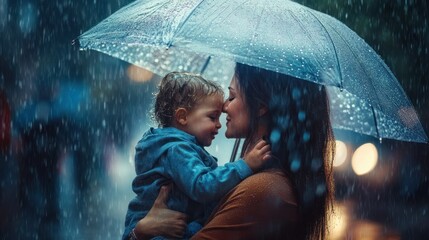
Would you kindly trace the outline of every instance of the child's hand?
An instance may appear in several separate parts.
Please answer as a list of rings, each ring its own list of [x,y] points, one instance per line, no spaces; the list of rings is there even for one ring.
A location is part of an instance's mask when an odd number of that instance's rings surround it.
[[[261,168],[264,163],[271,158],[270,154],[271,156],[271,150],[270,146],[267,141],[263,140],[260,140],[253,148],[247,151],[244,155],[244,159],[245,161],[252,170],[254,172]]]

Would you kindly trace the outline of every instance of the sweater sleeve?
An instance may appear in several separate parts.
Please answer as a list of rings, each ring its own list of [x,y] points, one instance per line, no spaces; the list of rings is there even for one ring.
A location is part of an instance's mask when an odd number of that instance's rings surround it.
[[[240,160],[220,166],[215,163],[207,164],[207,159],[202,159],[205,155],[196,150],[192,145],[186,144],[179,144],[168,149],[168,156],[165,160],[166,173],[170,176],[179,189],[196,202],[203,203],[217,201],[240,182],[252,174],[250,167],[246,164],[244,160]]]

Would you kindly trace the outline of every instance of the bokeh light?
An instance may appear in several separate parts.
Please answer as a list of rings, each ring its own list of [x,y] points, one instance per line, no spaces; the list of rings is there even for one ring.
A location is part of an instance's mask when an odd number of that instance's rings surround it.
[[[363,175],[373,170],[376,165],[378,161],[378,152],[374,144],[370,143],[367,143],[362,145],[358,148],[355,151],[352,158],[352,168],[354,172],[358,175]]]
[[[338,202],[335,202],[333,206],[333,214],[329,217],[329,221],[328,226],[329,230],[328,235],[329,239],[340,239],[345,235],[349,221],[350,221],[350,214],[348,210],[348,206],[346,204]]]
[[[152,79],[153,75],[154,74],[150,71],[146,69],[139,67],[135,65],[130,65],[127,70],[127,75],[130,80],[137,82],[146,82]]]
[[[403,107],[399,109],[398,114],[403,123],[408,127],[411,128],[415,127],[418,123],[419,125],[418,118],[418,117],[414,115],[416,114],[413,108],[411,107]]]
[[[347,155],[348,150],[346,144],[343,142],[339,140],[336,140],[336,148],[335,155],[334,159],[333,164],[334,167],[338,167],[342,165],[345,161],[347,157],[348,153]]]

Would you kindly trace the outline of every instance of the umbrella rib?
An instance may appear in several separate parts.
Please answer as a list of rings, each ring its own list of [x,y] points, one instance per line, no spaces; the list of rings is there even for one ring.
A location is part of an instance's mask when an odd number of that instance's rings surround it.
[[[200,69],[200,74],[203,74],[207,67],[211,59],[211,55],[210,57],[209,55],[205,62],[201,70]]]
[[[258,36],[257,31],[258,30],[262,19],[264,15],[263,13],[266,11],[267,5],[263,5],[263,9],[261,10],[261,14],[259,14],[259,16],[256,20],[256,21],[255,25],[251,25],[254,26],[254,33],[249,40],[248,45],[250,46],[247,48],[247,52],[250,53],[252,48],[251,46],[252,46],[255,41],[255,40]],[[237,8],[246,2],[248,1],[244,1],[238,6],[237,7]],[[243,55],[240,57],[247,58],[247,56],[245,55]]]
[[[317,20],[321,25],[329,37],[330,40],[335,50],[335,48],[332,38],[324,25],[317,16],[316,16],[312,13],[311,13]],[[371,102],[371,108],[373,112],[374,121],[376,130],[377,137],[381,138],[380,137],[380,134],[379,134],[377,121],[373,104]],[[343,89],[343,78],[341,73],[340,64],[336,50],[335,53],[335,54],[338,65],[340,76],[341,84],[340,88]],[[349,43],[345,40],[341,34],[339,34],[335,28],[331,26],[331,27],[343,41],[346,45],[350,47]],[[361,61],[357,58],[355,53],[352,50],[351,52],[355,57],[360,65],[362,65]],[[377,103],[377,107],[382,111],[382,107],[378,104]],[[369,75],[365,68],[362,68],[364,72],[368,75]],[[375,90],[375,87],[372,82],[370,82],[373,89]]]
[[[368,76],[370,75],[362,63],[355,53],[354,51],[350,51],[353,55],[359,64],[359,65],[363,66],[360,68],[365,72],[366,76]],[[343,41],[350,49],[352,49],[350,45],[344,38],[335,28],[331,26],[332,28]],[[375,93],[376,91],[376,89],[372,81],[369,81],[369,82],[371,85]],[[380,104],[376,103],[377,106],[380,111],[382,111],[382,108]],[[373,104],[374,103],[371,103],[371,107]],[[323,25],[322,22],[321,24]]]
[[[172,42],[176,33],[180,31],[185,23],[186,23],[192,14],[199,6],[204,1],[202,0],[197,4],[195,6],[189,13],[184,20],[180,22],[180,23],[173,34],[167,45],[167,48],[170,48],[172,46]]]
[[[311,36],[311,33],[307,30],[305,26],[296,15],[295,13],[290,10],[289,11],[289,12],[292,18],[294,18],[297,23],[298,23],[302,30],[303,31],[307,34],[305,35],[309,41],[310,41],[314,44],[317,45],[318,43],[314,41],[313,40],[310,36]],[[316,50],[318,50],[317,48]],[[321,52],[320,50],[319,52]]]
[[[375,110],[372,104],[370,104],[373,115],[375,128],[376,132],[378,138],[381,138],[380,135],[378,128],[377,117]]]
[[[338,33],[338,32],[335,28],[331,26],[331,27],[349,48],[351,49],[351,47],[349,43],[344,39],[342,35]],[[320,23],[322,25],[330,39],[333,45],[333,43],[332,38],[324,25],[313,13],[311,13]],[[360,60],[357,56],[354,51],[350,51],[353,55],[359,64],[359,65],[364,66]],[[374,92],[376,92],[375,89],[374,83],[370,81],[370,83]],[[369,74],[368,73],[364,67],[360,68],[365,72],[367,76],[371,75]],[[377,106],[380,111],[382,111],[382,109],[381,105],[376,103]],[[343,79],[340,71],[341,79],[341,90],[342,88],[343,83]],[[338,65],[339,67],[340,65],[340,63],[337,54],[336,54]],[[371,103],[371,107],[372,105],[374,103]],[[334,48],[335,50],[335,45]],[[328,22],[327,24],[329,24]]]
[[[370,102],[371,108],[373,112],[373,114],[375,125],[377,136],[378,137],[380,137],[378,129],[378,126],[374,108],[373,103]],[[350,47],[349,43],[345,40],[341,34],[339,34],[337,30],[333,27],[332,28],[343,41],[346,45]],[[359,64],[359,65],[363,66],[362,62],[360,60],[356,55],[354,51],[350,51],[353,55]],[[371,86],[375,93],[375,87],[372,81],[370,81]],[[368,77],[369,75],[369,74],[364,67],[360,68],[365,72]],[[380,104],[376,103],[379,110],[382,111],[382,108]],[[342,80],[341,81],[342,83]]]
[[[341,88],[339,89],[343,89],[343,78],[340,66],[340,62],[338,57],[337,52],[335,45],[331,36],[324,25],[320,20],[313,12],[309,11],[308,11],[320,24],[327,35],[331,43],[334,50],[335,56],[335,58],[337,62],[338,69],[340,80],[340,86],[336,86],[339,87]]]
[[[240,146],[240,143],[241,139],[239,138],[237,138],[234,143],[233,148],[230,159],[230,162],[234,162],[235,161],[239,146]]]
[[[370,102],[371,109],[373,113],[374,122],[377,136],[379,138],[381,138],[378,125],[377,119],[377,115],[376,110],[373,105],[374,103]],[[394,75],[393,74],[389,69],[385,63],[381,61],[383,68],[384,72],[385,71],[395,79]],[[350,44],[346,41],[342,35],[338,33],[338,32],[335,28],[331,26],[331,27],[343,41],[346,45],[350,47]],[[361,61],[356,55],[355,52],[351,51],[351,52],[355,57],[358,63],[362,66],[364,65]],[[375,102],[377,108],[380,112],[384,112],[382,106],[376,102]],[[374,92],[377,92],[375,87],[372,81],[368,82],[370,83]],[[409,103],[409,99],[407,97],[407,96],[402,88],[400,88],[401,91],[405,97],[408,101]],[[367,72],[366,68],[362,67],[362,69],[366,74],[367,76],[371,75]]]
[[[261,11],[261,15],[260,13],[259,17],[257,21],[257,24],[255,26],[255,32],[257,32],[257,30],[258,30],[261,23],[261,21],[264,15],[263,13],[266,12],[267,5],[263,5],[263,9]],[[252,40],[251,38],[250,43],[254,42],[255,38],[256,40],[257,35],[254,34],[252,37]]]

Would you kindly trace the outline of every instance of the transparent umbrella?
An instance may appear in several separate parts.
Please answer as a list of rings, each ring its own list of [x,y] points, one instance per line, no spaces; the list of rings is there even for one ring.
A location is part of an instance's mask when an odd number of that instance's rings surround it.
[[[160,75],[173,71],[188,71],[202,73],[205,77],[215,80],[231,77],[234,62],[238,62],[282,73],[328,86],[331,100],[333,126],[338,129],[345,129],[377,137],[419,142],[428,142],[427,137],[412,105],[394,75],[373,49],[361,38],[344,24],[330,16],[291,1],[283,0],[273,0],[267,1],[253,0],[138,0],[119,10],[82,35],[78,39],[81,48],[96,50],[148,69]]]

